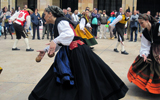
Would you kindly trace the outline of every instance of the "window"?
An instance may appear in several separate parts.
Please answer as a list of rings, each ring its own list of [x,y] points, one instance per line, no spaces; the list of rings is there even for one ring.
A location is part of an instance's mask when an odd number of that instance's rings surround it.
[[[98,0],[98,9],[101,10],[106,10],[106,12],[109,16],[111,12],[111,11],[115,10],[119,11],[119,9],[122,5],[122,0]]]
[[[147,13],[147,11],[151,11],[151,15],[155,16],[156,14],[156,12],[160,12],[159,8],[160,10],[160,6],[159,3],[160,5],[160,0],[137,0],[137,10],[139,10],[141,14],[142,13]]]

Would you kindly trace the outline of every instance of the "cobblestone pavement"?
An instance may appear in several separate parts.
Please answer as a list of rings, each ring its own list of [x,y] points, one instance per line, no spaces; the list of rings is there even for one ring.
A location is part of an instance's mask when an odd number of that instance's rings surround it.
[[[42,40],[31,40],[31,36],[29,37],[30,47],[34,49],[36,50],[32,52],[25,52],[26,46],[24,42],[24,39],[21,39],[18,44],[17,47],[21,49],[20,51],[12,51],[11,49],[14,42],[15,36],[15,34],[13,40],[12,41],[9,35],[8,35],[6,40],[4,40],[4,36],[0,37],[0,65],[3,69],[3,71],[1,75],[0,76],[0,100],[27,100],[28,96],[33,89],[37,83],[44,75],[50,67],[54,60],[54,58],[49,58],[46,54],[43,60],[39,63],[35,63],[35,58],[38,54],[36,51],[37,50],[40,50],[46,47],[46,45],[44,45],[50,41],[46,39]],[[160,100],[160,95],[156,95],[145,92],[140,89],[135,85],[129,82],[127,78],[127,73],[129,69],[130,66],[135,58],[139,53],[140,47],[140,39],[139,37],[137,42],[131,42],[125,41],[125,47],[129,55],[121,55],[123,54],[113,52],[113,50],[116,44],[117,40],[117,39],[113,40],[105,39],[97,39],[98,43],[99,44],[93,47],[95,47],[94,52],[102,58],[113,70],[126,84],[128,86],[129,90],[126,95],[122,100]],[[122,48],[119,46],[118,51]],[[109,36],[109,32],[107,36],[108,38]]]

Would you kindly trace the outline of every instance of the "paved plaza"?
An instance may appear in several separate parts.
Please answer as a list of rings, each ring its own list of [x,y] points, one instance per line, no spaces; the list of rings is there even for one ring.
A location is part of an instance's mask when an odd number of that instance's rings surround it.
[[[20,51],[12,51],[11,49],[13,45],[15,37],[15,34],[13,40],[11,40],[10,35],[8,35],[6,40],[4,40],[4,36],[0,37],[0,65],[3,69],[3,71],[1,75],[0,76],[0,100],[27,100],[28,96],[35,86],[44,75],[50,67],[53,62],[54,62],[54,58],[50,58],[46,55],[40,63],[35,63],[35,58],[39,54],[35,51],[43,49],[47,46],[45,44],[49,42],[50,41],[45,38],[44,40],[32,40],[30,35],[29,33],[30,38],[29,36],[30,47],[36,50],[33,52],[26,52],[26,46],[24,40],[25,39],[21,39],[18,44],[17,47],[21,49]],[[121,53],[117,53],[113,52],[113,50],[117,42],[117,39],[113,40],[103,39],[97,39],[98,43],[99,44],[93,47],[95,47],[94,52],[102,58],[121,79],[125,82],[129,89],[129,90],[126,95],[122,100],[160,100],[160,95],[151,94],[143,91],[137,87],[137,86],[132,83],[129,82],[127,78],[127,74],[130,67],[135,58],[139,53],[141,42],[140,44],[140,39],[139,37],[137,42],[131,42],[125,41],[125,47],[129,55],[122,55]],[[120,50],[122,46],[119,46],[118,50]],[[107,36],[108,38],[109,36],[109,32]]]

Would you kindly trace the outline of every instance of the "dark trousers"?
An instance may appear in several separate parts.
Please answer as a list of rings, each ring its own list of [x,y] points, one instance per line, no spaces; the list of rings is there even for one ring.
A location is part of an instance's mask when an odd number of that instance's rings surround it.
[[[10,34],[12,38],[11,26],[10,24],[8,27],[7,25],[7,29],[6,31],[6,26],[4,26],[4,32],[5,38],[7,34],[7,30]]]
[[[31,39],[35,39],[35,32],[37,28],[37,39],[40,39],[39,30],[39,25],[37,25],[33,24],[33,38]]]
[[[54,25],[53,24],[49,24],[49,28],[50,32],[51,40],[53,40],[53,36],[54,32],[53,34],[54,30],[53,32],[54,28]]]
[[[137,40],[138,29],[136,28],[131,28],[131,36],[130,41],[133,41],[133,33],[135,30],[135,37],[134,41],[138,41]]]
[[[116,28],[114,28],[113,31],[114,36],[117,37],[116,34]]]
[[[98,25],[92,25],[92,36],[93,34],[96,38],[97,36]]]

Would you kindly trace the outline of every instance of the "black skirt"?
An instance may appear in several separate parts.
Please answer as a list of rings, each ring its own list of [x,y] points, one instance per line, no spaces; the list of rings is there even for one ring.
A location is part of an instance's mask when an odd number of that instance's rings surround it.
[[[61,84],[56,81],[56,75],[53,71],[55,66],[54,67],[54,63],[51,67],[34,89],[29,96],[29,100],[117,100],[124,97],[128,89],[127,87],[122,81],[99,56],[96,55],[88,46],[84,44],[85,45],[78,45],[78,47],[72,50],[68,53],[70,64],[71,69],[74,76],[74,85],[66,84]]]

